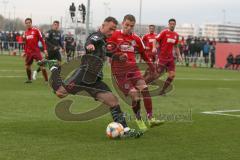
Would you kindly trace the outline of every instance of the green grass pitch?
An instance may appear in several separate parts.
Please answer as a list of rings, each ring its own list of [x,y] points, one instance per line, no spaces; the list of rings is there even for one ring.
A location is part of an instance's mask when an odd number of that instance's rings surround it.
[[[160,113],[166,115],[189,115],[190,119],[184,121],[171,119],[163,125],[149,130],[144,136],[139,139],[109,140],[105,134],[106,125],[111,122],[110,114],[88,122],[67,122],[58,119],[55,114],[55,105],[60,101],[52,92],[49,86],[46,85],[40,75],[38,79],[29,85],[23,83],[26,79],[26,74],[24,70],[24,61],[20,57],[0,56],[0,160],[233,160],[240,160],[240,116],[240,112],[225,112],[229,115],[209,114],[204,114],[201,112],[211,111],[240,110],[240,72],[211,69],[196,69],[181,67],[177,67],[177,76],[174,82],[174,89],[170,94],[165,97],[154,97],[153,101],[155,113]],[[93,106],[99,104],[90,98],[85,98],[77,96],[70,96],[69,98],[75,100],[75,104],[71,109],[72,113],[76,113],[88,110]],[[130,107],[121,100],[121,105],[124,111],[131,114]],[[131,127],[136,127],[133,120],[128,122]],[[105,81],[111,85],[109,76],[106,76]],[[106,75],[110,74],[109,69],[105,67]]]

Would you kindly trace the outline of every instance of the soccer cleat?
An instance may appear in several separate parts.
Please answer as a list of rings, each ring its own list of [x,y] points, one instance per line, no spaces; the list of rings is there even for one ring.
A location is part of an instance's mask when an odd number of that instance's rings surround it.
[[[32,77],[33,80],[36,80],[37,75],[37,71],[34,71]]]
[[[165,121],[163,120],[158,120],[154,118],[150,118],[152,119],[148,119],[148,125],[151,127],[158,126],[162,124],[164,124]]]
[[[126,128],[124,128],[124,135],[123,136],[124,138],[127,137],[140,138],[143,134],[143,132],[141,131],[136,131],[135,129],[131,129],[128,127]]]
[[[46,60],[39,61],[36,63],[40,66],[48,66],[50,70],[53,66],[57,66],[57,61],[55,60],[48,60],[44,59]]]
[[[138,119],[135,120],[137,125],[142,132],[146,132],[148,129],[144,121],[142,120],[136,120]]]
[[[28,81],[23,82],[28,84],[31,83],[33,82],[31,80],[26,80]]]

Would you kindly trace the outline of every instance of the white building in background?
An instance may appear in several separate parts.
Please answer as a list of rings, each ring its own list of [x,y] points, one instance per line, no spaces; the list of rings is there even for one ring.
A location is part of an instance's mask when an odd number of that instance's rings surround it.
[[[199,27],[193,24],[179,24],[181,25],[177,25],[175,29],[176,32],[181,36],[187,38],[189,36],[193,37],[196,36],[202,36],[200,35],[199,34]]]
[[[205,37],[214,38],[216,38],[217,41],[221,41],[236,42],[240,42],[240,25],[234,24],[216,24],[206,23],[208,24],[204,24],[202,32],[204,32],[201,34]]]

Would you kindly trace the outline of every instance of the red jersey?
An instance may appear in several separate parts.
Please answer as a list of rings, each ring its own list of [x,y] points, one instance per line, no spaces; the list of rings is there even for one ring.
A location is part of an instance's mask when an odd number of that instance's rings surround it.
[[[159,59],[169,60],[173,60],[174,59],[173,52],[173,47],[178,44],[179,35],[176,32],[172,31],[168,30],[170,29],[166,29],[164,30],[158,35],[156,39],[159,44],[160,50]]]
[[[44,50],[46,50],[46,46],[41,33],[39,30],[39,29],[33,27],[31,28],[26,30],[24,34],[25,42],[25,53],[28,54],[36,54],[40,53],[40,49],[38,45],[38,43],[40,40],[43,46]]]
[[[140,37],[133,33],[128,35],[124,34],[123,33],[121,30],[118,30],[113,33],[113,35],[106,41],[113,43],[115,43],[117,47],[117,50],[112,54],[118,55],[124,53],[126,53],[128,58],[129,59],[125,62],[120,61],[116,60],[113,59],[111,64],[112,68],[113,74],[124,73],[126,73],[126,71],[134,71],[139,70],[136,63],[136,59],[135,56],[136,52],[140,53],[143,59],[153,68],[153,67],[149,59],[145,53],[145,46],[142,41]]]
[[[156,40],[157,34],[153,33],[149,33],[149,34],[144,35],[142,39],[146,47],[146,50],[152,51],[153,47],[153,42]]]

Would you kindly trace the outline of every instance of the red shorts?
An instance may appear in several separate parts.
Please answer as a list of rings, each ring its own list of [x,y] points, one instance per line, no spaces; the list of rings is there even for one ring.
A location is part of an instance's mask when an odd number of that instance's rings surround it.
[[[163,67],[166,68],[166,69],[169,73],[169,71],[174,71],[175,73],[175,67],[176,69],[174,60],[167,60],[159,59],[157,65],[157,71],[161,71]]]
[[[128,72],[124,74],[114,75],[114,77],[116,81],[116,83],[119,89],[126,95],[128,95],[128,93],[129,93],[131,89],[135,88],[136,85],[138,81],[143,79],[142,75],[141,74],[140,70],[135,70],[137,71],[128,71]]]
[[[43,59],[43,58],[41,54],[42,53],[36,53],[32,54],[26,54],[25,60],[25,64],[28,65],[32,65],[33,61],[33,60],[38,61],[44,60]]]

